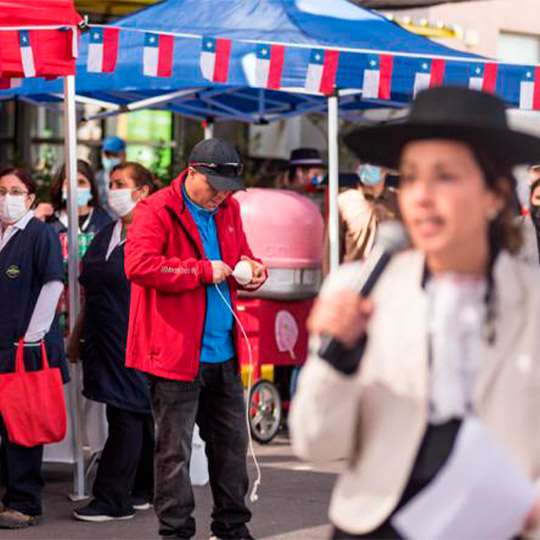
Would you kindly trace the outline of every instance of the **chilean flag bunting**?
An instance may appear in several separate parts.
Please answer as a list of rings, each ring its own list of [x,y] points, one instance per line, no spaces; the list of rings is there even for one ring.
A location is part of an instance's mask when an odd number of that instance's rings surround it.
[[[92,28],[90,35],[90,40],[88,50],[87,71],[94,73],[113,73],[116,67],[118,52],[119,30],[114,28]]]
[[[172,73],[174,42],[174,36],[152,33],[145,33],[143,56],[143,72],[145,76],[154,77],[171,77]]]
[[[498,73],[498,65],[495,63],[481,63],[479,64],[472,64],[469,69],[469,88],[490,93],[495,93]]]
[[[272,89],[280,89],[282,76],[285,52],[285,46],[281,45],[274,45],[258,44],[256,51],[256,84],[260,87]]]
[[[209,37],[203,37],[201,54],[199,63],[203,77],[210,81],[223,83],[227,82],[228,78],[229,66],[231,50],[231,39],[217,39]]]
[[[389,100],[391,95],[391,84],[392,78],[394,57],[390,55],[369,55],[364,73],[362,97],[365,99],[380,99]]]
[[[523,79],[520,84],[520,96],[519,105],[520,109],[531,110],[540,110],[540,67],[532,67],[526,70],[524,74]]]
[[[445,60],[441,59],[435,59],[429,60],[421,60],[420,67],[415,76],[414,82],[413,95],[414,97],[423,90],[442,85],[446,66]]]
[[[318,93],[326,95],[330,95],[334,90],[339,58],[339,51],[333,50],[313,49],[311,53],[305,83],[305,90],[312,93]]]

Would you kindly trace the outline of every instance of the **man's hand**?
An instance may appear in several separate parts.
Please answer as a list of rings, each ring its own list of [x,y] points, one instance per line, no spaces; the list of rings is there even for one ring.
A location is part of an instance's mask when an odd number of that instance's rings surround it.
[[[360,296],[352,290],[337,292],[326,298],[319,298],[315,303],[308,320],[308,329],[312,334],[327,335],[337,339],[348,349],[352,349],[365,334],[373,309],[372,301]]]
[[[213,283],[218,284],[226,280],[232,273],[232,269],[226,264],[222,261],[211,261],[213,273]]]
[[[47,217],[51,217],[54,213],[54,209],[52,205],[48,203],[39,203],[34,212],[35,217],[41,221],[45,221]]]
[[[255,261],[246,256],[242,256],[241,260],[249,262],[252,268],[253,273],[253,277],[250,283],[245,286],[246,289],[256,289],[260,287],[267,279],[266,270],[266,266]]]

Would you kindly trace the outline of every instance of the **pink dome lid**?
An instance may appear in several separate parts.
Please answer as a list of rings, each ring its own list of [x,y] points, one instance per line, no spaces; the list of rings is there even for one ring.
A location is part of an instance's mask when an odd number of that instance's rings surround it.
[[[323,253],[323,220],[318,206],[307,197],[288,190],[251,188],[246,191],[235,193],[235,197],[240,203],[242,220],[248,242],[255,256],[259,257],[271,268],[317,268],[321,265]]]

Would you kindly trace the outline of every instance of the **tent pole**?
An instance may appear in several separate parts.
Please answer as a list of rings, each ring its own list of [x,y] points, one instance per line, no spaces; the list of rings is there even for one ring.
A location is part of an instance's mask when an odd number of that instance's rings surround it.
[[[335,270],[339,265],[339,223],[338,206],[337,202],[339,187],[339,163],[338,140],[339,103],[337,95],[333,95],[328,98],[328,143],[329,159],[328,178],[329,202],[328,225],[330,252],[330,269]]]
[[[69,330],[72,331],[80,308],[80,299],[78,277],[79,264],[78,259],[78,216],[77,193],[77,144],[75,94],[75,78],[72,74],[64,77],[64,155],[66,167],[68,226],[68,270],[69,304]],[[71,381],[69,385],[69,392],[68,401],[71,411],[71,424],[72,446],[74,453],[74,488],[72,499],[77,500],[85,498],[84,458],[82,444],[81,389],[80,364],[71,366]]]
[[[214,134],[214,124],[213,120],[208,120],[206,121],[204,129],[204,138],[205,140],[213,138]]]

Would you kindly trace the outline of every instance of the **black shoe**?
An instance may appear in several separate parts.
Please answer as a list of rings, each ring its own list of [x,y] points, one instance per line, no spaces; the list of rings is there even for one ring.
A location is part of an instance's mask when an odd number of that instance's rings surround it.
[[[110,513],[101,509],[95,504],[91,502],[87,505],[76,509],[72,512],[75,519],[88,522],[104,522],[120,520],[127,520],[132,518],[136,515],[134,510],[122,513]]]
[[[149,499],[148,498],[140,497],[136,497],[132,496],[131,499],[131,504],[134,510],[140,511],[144,511],[149,509],[153,506]]]

